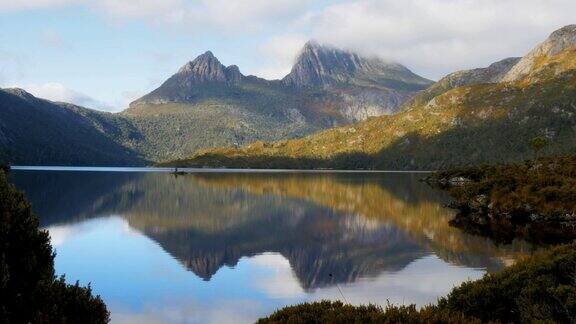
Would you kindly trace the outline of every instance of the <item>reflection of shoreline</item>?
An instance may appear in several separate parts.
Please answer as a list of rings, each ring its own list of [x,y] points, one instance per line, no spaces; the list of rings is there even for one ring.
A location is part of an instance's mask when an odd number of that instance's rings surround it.
[[[497,245],[489,239],[467,234],[448,224],[455,214],[452,210],[442,207],[441,201],[435,192],[419,182],[417,178],[412,177],[409,183],[403,183],[401,187],[410,189],[404,191],[403,199],[398,198],[398,194],[393,194],[388,190],[394,183],[383,184],[379,179],[370,179],[366,181],[351,181],[345,177],[335,177],[323,175],[273,177],[248,177],[241,175],[230,177],[215,175],[194,175],[200,183],[221,187],[245,188],[249,192],[260,195],[267,194],[302,199],[343,212],[356,214],[371,219],[389,222],[405,231],[419,243],[430,248],[447,261],[451,263],[477,267],[487,266],[491,270],[497,270],[503,266],[509,265],[518,257],[531,253],[533,246],[525,242],[515,241],[509,246]],[[464,253],[471,253],[493,259],[479,262],[466,257]]]
[[[153,239],[195,274],[207,280],[223,266],[234,266],[242,256],[252,256],[271,251],[280,253],[288,259],[302,286],[307,290],[340,282],[352,282],[361,277],[372,277],[384,271],[398,271],[430,249],[449,263],[477,268],[498,269],[521,254],[525,246],[520,243],[504,248],[496,246],[487,240],[462,233],[446,224],[452,213],[441,207],[439,195],[417,182],[418,177],[407,175],[360,176],[354,175],[296,175],[206,174],[174,178],[166,174],[78,174],[55,173],[21,178],[17,182],[27,187],[32,196],[39,198],[37,205],[50,212],[45,222],[58,224],[112,214],[121,214],[131,226]],[[68,195],[68,200],[61,205],[54,203],[64,199],[57,194]],[[331,272],[334,276],[334,282],[328,277]]]

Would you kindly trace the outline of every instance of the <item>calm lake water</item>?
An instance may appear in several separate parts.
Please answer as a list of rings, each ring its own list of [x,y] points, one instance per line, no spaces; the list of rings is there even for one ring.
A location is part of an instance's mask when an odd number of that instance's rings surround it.
[[[56,270],[71,282],[91,283],[93,290],[103,298],[112,314],[112,321],[118,323],[236,323],[251,322],[285,305],[322,299],[343,300],[354,304],[373,303],[383,305],[390,303],[424,305],[432,302],[463,281],[479,278],[487,271],[497,271],[533,249],[522,241],[500,247],[486,239],[466,234],[447,225],[454,211],[442,207],[448,197],[417,181],[424,175],[415,173],[262,173],[206,172],[176,177],[166,172],[135,172],[150,170],[111,169],[94,172],[84,169],[74,172],[59,170],[13,170],[10,178],[29,198],[43,228],[49,230],[56,253]]]

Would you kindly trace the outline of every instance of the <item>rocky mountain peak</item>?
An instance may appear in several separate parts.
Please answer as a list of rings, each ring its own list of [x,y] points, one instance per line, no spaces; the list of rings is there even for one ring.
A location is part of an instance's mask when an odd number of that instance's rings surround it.
[[[396,81],[411,83],[416,83],[423,86],[431,83],[430,81],[413,74],[410,70],[398,63],[388,62],[378,58],[367,58],[351,51],[320,44],[315,41],[309,41],[304,46],[297,58],[292,70],[282,81],[285,85],[298,88],[309,87],[320,87],[327,88],[340,85],[357,83],[370,84],[381,84],[383,80],[390,84]]]
[[[0,91],[13,95],[25,100],[29,101],[33,100],[37,100],[37,98],[28,92],[21,88],[3,88],[5,89],[0,89]]]
[[[187,102],[197,95],[200,87],[205,86],[228,86],[242,81],[244,77],[237,66],[233,65],[226,67],[217,59],[211,51],[207,51],[180,68],[176,73],[168,79],[159,87],[150,93],[131,103],[130,106],[149,103],[154,104],[160,104],[170,102]]]
[[[533,49],[525,56],[504,76],[503,81],[507,81],[509,82],[521,80],[532,72],[534,68],[538,66],[541,61],[556,55],[566,49],[571,48],[576,46],[576,25],[568,25],[553,32],[548,38]]]
[[[226,67],[215,57],[211,51],[208,51],[184,65],[175,76],[177,76],[180,81],[186,81],[195,83],[200,82],[222,82],[239,81],[241,77],[238,67],[234,66]]]
[[[553,32],[545,42],[549,45],[548,55],[553,55],[557,54],[564,49],[569,47],[576,46],[576,24],[568,25],[557,30]]]
[[[351,77],[361,66],[362,62],[358,55],[331,47],[321,45],[314,41],[310,41],[305,44],[298,57],[290,73],[282,80],[285,84],[297,87],[318,86],[324,86],[333,84],[339,80],[344,82],[347,77]]]

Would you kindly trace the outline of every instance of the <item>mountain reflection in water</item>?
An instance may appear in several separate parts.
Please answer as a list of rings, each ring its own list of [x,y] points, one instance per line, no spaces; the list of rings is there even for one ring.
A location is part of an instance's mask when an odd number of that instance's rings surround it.
[[[294,300],[278,300],[255,312],[258,316],[282,306],[286,302],[296,302],[310,298],[339,298],[327,292],[336,284],[346,285],[345,293],[367,296],[361,301],[384,304],[389,296],[365,283],[372,278],[387,278],[394,281],[395,274],[410,270],[412,265],[419,263],[468,269],[470,277],[478,277],[482,271],[496,271],[532,249],[527,243],[519,242],[499,247],[487,239],[466,234],[447,224],[454,212],[443,207],[446,197],[418,182],[419,174],[289,174],[207,173],[175,177],[169,174],[155,173],[58,172],[14,171],[11,176],[14,183],[26,193],[43,227],[49,228],[53,239],[61,232],[113,215],[119,217],[113,224],[127,223],[130,229],[154,241],[184,267],[209,285],[221,269],[238,268],[233,280],[245,280],[238,265],[241,260],[264,260],[287,261],[291,270],[281,276],[296,278],[304,297]],[[437,297],[434,290],[424,300],[411,296],[411,290],[400,291],[407,303],[433,302]],[[103,295],[104,301],[115,303],[103,290],[98,290],[99,281],[93,280],[94,289]],[[457,277],[441,290],[446,292],[455,284],[468,278]],[[267,297],[253,295],[250,299],[261,301]],[[105,244],[93,237],[93,244]],[[224,296],[228,291],[214,292]],[[86,272],[98,270],[81,268]],[[72,270],[57,269],[67,273]],[[92,256],[79,254],[87,259]]]

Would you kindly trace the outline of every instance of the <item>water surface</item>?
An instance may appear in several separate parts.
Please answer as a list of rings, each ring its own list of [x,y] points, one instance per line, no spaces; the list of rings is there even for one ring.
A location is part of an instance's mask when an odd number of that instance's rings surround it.
[[[354,304],[371,303],[385,305],[388,300],[392,303],[425,305],[446,294],[454,286],[466,280],[479,278],[487,271],[498,271],[532,249],[522,241],[500,247],[486,239],[463,233],[447,224],[454,212],[443,207],[447,197],[417,181],[423,174],[306,172],[203,172],[181,176],[138,169],[78,170],[72,172],[59,169],[43,170],[12,170],[11,179],[29,198],[42,226],[49,231],[56,251],[56,271],[65,274],[70,282],[91,283],[93,290],[103,298],[112,314],[112,322],[125,323],[207,323],[250,322],[285,305],[321,299],[343,300]]]

